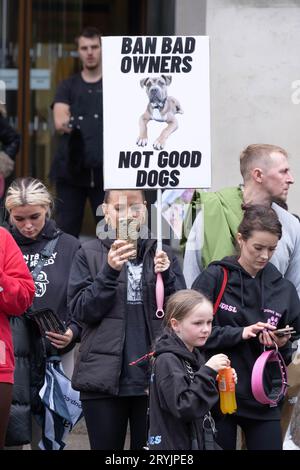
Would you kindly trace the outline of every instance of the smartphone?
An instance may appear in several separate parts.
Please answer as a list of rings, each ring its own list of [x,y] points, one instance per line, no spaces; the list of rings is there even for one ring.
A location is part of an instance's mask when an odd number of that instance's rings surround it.
[[[117,229],[117,239],[124,240],[128,241],[129,243],[133,244],[135,250],[137,253],[137,241],[139,237],[140,223],[140,221],[134,218],[121,218],[118,220]],[[131,259],[135,259],[136,257],[137,256],[132,256],[128,258]]]
[[[284,328],[276,330],[273,331],[273,333],[279,337],[284,337],[282,336],[293,334],[297,332],[292,328],[294,327],[287,327],[289,328]]]

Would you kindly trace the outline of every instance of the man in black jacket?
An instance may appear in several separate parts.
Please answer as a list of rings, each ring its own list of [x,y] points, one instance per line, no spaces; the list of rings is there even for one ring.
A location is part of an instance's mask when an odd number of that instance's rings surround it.
[[[65,232],[78,237],[81,227],[86,199],[89,199],[95,219],[97,208],[103,201],[103,187],[102,108],[102,76],[100,32],[95,28],[85,28],[76,40],[78,48],[79,57],[82,64],[82,71],[61,82],[54,97],[53,110],[55,129],[61,135],[58,147],[50,172],[50,178],[55,182],[57,199],[56,209],[58,226]]]

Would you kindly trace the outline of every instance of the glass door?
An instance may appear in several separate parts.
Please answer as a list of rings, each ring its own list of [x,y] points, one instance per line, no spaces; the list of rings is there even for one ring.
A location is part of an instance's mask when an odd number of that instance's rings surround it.
[[[59,1],[47,0],[31,0],[31,13],[30,74],[30,117],[28,130],[29,134],[29,173],[49,183],[48,178],[51,162],[57,143],[58,138],[54,130],[51,106],[58,83],[80,69],[74,40],[84,26],[96,26],[104,34],[119,34],[128,30],[129,1],[120,0],[63,0]]]
[[[19,61],[20,57],[19,50],[18,30],[19,18],[19,0],[0,0],[0,79],[2,84],[1,89],[1,101],[6,107],[9,123],[14,127],[19,128],[18,105],[18,101],[19,95],[18,91],[19,83]],[[20,162],[17,158],[17,165],[20,166]]]
[[[74,73],[76,65],[76,53],[74,49],[74,38],[81,27],[81,16],[82,0],[59,1],[47,0],[32,0],[32,15],[30,55],[30,107],[29,134],[30,174],[47,182],[51,161],[56,143],[56,137],[53,124],[51,105],[57,85],[60,81]]]

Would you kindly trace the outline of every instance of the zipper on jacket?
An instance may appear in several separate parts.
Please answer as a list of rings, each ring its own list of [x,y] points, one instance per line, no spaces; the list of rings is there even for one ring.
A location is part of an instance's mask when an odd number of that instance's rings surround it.
[[[94,188],[95,187],[94,174],[94,170],[92,167],[91,172],[91,179],[90,184],[91,188]]]

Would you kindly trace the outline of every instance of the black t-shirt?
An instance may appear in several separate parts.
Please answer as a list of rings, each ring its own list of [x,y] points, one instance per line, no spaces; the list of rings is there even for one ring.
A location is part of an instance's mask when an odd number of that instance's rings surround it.
[[[71,124],[74,131],[70,134],[63,134],[60,139],[52,167],[50,175],[53,179],[67,178],[80,179],[86,170],[93,169],[102,171],[103,163],[103,135],[102,102],[102,79],[94,83],[85,82],[80,74],[76,74],[61,82],[58,86],[52,106],[56,103],[64,103],[70,106],[71,116]]]
[[[142,270],[143,266],[142,262],[138,263],[132,262],[127,262],[127,297],[126,316],[125,339],[123,353],[123,359],[120,380],[119,396],[136,396],[145,395],[149,380],[149,360],[140,361],[135,365],[128,365],[139,359],[149,352],[150,348],[150,342],[143,305],[142,274]]]

